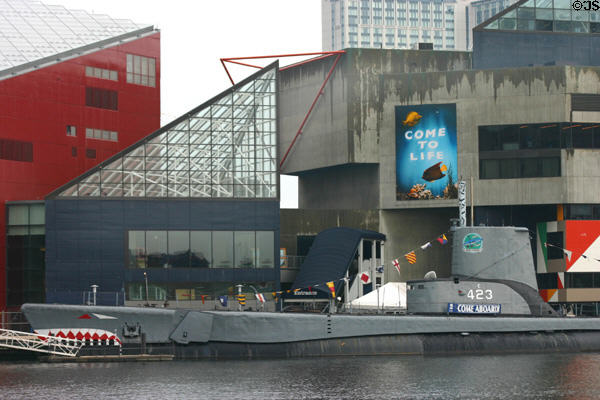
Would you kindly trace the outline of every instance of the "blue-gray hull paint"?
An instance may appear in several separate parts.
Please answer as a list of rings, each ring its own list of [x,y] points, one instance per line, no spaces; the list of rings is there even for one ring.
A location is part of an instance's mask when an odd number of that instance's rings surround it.
[[[195,344],[162,349],[161,347],[148,346],[147,350],[151,353],[156,350],[159,354],[172,349],[177,359],[246,359],[269,358],[290,358],[336,356],[412,355],[448,355],[535,352],[573,352],[600,351],[600,333],[592,332],[538,332],[534,333],[492,333],[463,335],[459,334],[415,334],[374,336],[316,340],[287,343],[272,343],[266,344],[244,343],[211,342],[204,344]]]
[[[600,351],[600,318],[565,318],[450,316],[344,315],[243,312],[206,312],[179,310],[123,307],[108,307],[26,304],[22,308],[33,329],[103,329],[117,334],[123,343],[123,351],[131,353],[140,352],[151,354],[174,354],[176,358],[191,359],[252,358],[403,354],[449,354],[517,352]],[[123,326],[140,324],[140,337],[127,338],[123,336]],[[98,350],[89,350],[83,353],[106,351],[97,346]],[[108,316],[115,319],[99,319],[95,315]],[[87,313],[91,319],[78,319]]]
[[[120,353],[127,355],[143,354],[158,355],[173,355],[175,359],[186,360],[260,359],[271,358],[288,358],[350,356],[404,355],[449,355],[526,353],[593,352],[600,351],[600,333],[591,331],[570,331],[572,332],[490,333],[476,333],[465,335],[456,333],[440,334],[412,334],[357,337],[326,339],[281,343],[243,343],[221,342],[193,343],[186,345],[171,343],[138,345],[130,343],[121,349],[110,347],[90,346],[82,348],[81,355],[115,355]]]

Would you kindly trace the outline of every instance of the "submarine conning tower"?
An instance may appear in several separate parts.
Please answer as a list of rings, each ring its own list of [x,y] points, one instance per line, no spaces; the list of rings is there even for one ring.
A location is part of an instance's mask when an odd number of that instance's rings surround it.
[[[451,275],[466,278],[501,280],[509,280],[523,283],[537,291],[538,289],[528,228],[512,227],[464,226],[466,227],[453,227]]]
[[[412,280],[407,282],[407,312],[413,314],[481,314],[556,317],[556,312],[539,296],[528,229],[517,227],[479,227],[453,227],[452,232],[452,251],[451,276],[447,278],[439,278],[427,275],[421,280]]]

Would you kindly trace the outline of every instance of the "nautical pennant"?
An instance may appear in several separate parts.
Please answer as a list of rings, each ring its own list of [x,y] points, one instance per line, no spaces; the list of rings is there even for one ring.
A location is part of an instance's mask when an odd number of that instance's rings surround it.
[[[446,238],[445,234],[443,234],[436,239],[441,245],[446,245],[444,244],[448,243],[447,236]]]
[[[415,251],[412,251],[408,253],[404,255],[404,256],[410,264],[415,264],[416,262],[416,254],[413,252]]]
[[[557,273],[557,288],[560,289],[564,289],[564,272],[561,272]]]
[[[329,281],[331,282],[327,282],[326,284],[330,290],[333,298],[335,298],[335,285],[333,281]]]
[[[431,242],[428,242],[423,245],[419,247],[423,250],[427,250],[426,249],[432,246]]]
[[[364,272],[360,275],[360,279],[363,284],[369,284],[371,281],[370,275],[366,272]]]
[[[219,300],[220,304],[224,307],[227,307],[228,301],[228,296],[224,295],[226,296],[219,296]]]
[[[398,259],[394,259],[393,262],[394,267],[397,269],[398,273],[400,273],[400,266],[399,261]]]

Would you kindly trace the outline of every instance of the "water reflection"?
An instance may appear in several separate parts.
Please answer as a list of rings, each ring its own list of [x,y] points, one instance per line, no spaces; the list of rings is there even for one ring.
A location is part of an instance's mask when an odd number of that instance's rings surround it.
[[[31,398],[89,399],[108,398],[211,399],[229,398],[262,399],[476,399],[486,398],[499,399],[595,398],[600,391],[600,354],[522,354],[449,357],[368,357],[299,359],[295,360],[160,362],[149,363],[41,364],[33,363],[0,365],[0,391],[2,398],[18,399]]]

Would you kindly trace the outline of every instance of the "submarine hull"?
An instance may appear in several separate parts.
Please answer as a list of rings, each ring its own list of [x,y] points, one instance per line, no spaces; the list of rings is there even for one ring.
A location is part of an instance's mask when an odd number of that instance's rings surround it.
[[[69,337],[86,336],[90,338],[80,355],[123,354],[169,354],[178,359],[233,359],[306,357],[323,356],[462,354],[528,352],[563,352],[600,351],[600,318],[563,318],[475,316],[449,316],[314,314],[200,311],[122,307],[108,307],[26,304],[22,309],[33,329],[38,333]],[[99,332],[113,334],[114,340],[93,339]]]

